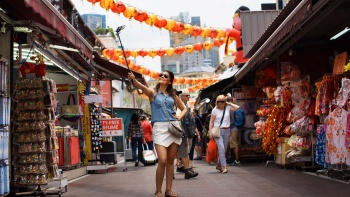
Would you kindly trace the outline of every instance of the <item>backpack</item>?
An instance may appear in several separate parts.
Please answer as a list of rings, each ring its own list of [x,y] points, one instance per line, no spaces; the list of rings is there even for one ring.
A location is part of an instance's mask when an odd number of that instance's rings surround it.
[[[184,136],[188,138],[192,138],[194,137],[196,133],[195,130],[196,126],[195,119],[193,118],[189,108],[187,108],[188,110],[186,114],[182,119],[181,121],[184,132]]]
[[[235,111],[234,112],[234,125],[237,127],[241,127],[245,125],[245,118],[244,111],[240,108]]]

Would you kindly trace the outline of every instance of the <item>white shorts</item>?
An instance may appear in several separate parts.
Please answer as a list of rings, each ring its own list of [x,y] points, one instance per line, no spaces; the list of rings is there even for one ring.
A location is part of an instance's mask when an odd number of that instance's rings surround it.
[[[157,144],[166,147],[170,146],[173,143],[180,145],[182,141],[182,138],[180,138],[176,137],[169,132],[168,133],[168,128],[169,122],[155,122],[153,126],[153,130],[152,135],[154,144]]]

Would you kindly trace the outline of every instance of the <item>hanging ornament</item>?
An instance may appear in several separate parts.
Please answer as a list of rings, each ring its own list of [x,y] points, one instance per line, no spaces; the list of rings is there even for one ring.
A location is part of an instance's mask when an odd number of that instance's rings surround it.
[[[148,15],[147,12],[140,10],[136,11],[136,12],[134,16],[134,19],[140,22],[143,22],[148,19]]]
[[[226,38],[226,31],[223,29],[219,29],[218,32],[217,37],[218,39],[222,38]]]
[[[126,7],[123,2],[119,1],[118,1],[114,3],[111,9],[112,11],[113,12],[118,14],[118,15],[123,12],[125,11]]]
[[[149,14],[147,20],[146,18],[145,23],[151,26],[151,27],[157,23],[158,19],[158,17],[154,14]]]
[[[198,26],[193,26],[193,34],[191,34],[195,37],[199,36],[202,32],[202,28]]]
[[[209,41],[207,41],[203,43],[203,48],[207,50],[208,51],[213,47],[213,43]]]
[[[140,65],[136,65],[133,67],[133,71],[137,71],[142,67]]]
[[[166,53],[165,49],[161,49],[157,50],[157,55],[160,57],[164,56],[165,52]]]
[[[186,45],[185,47],[185,51],[189,54],[191,54],[194,50],[194,46],[192,45]]]
[[[167,48],[165,51],[165,52],[167,55],[167,56],[171,57],[174,53],[174,48],[170,47],[171,48]]]
[[[177,55],[181,55],[184,51],[186,49],[182,46],[177,46],[179,47],[176,47],[174,51]]]
[[[144,57],[148,55],[148,51],[143,49],[142,49],[138,51],[139,56]]]
[[[208,37],[210,33],[210,29],[208,28],[202,28],[202,31],[200,35],[203,39],[204,38]]]
[[[148,75],[150,74],[150,70],[149,69],[145,69],[143,73],[143,74]]]
[[[224,45],[224,39],[220,38],[221,39],[215,39],[213,43],[215,45],[213,46],[220,47],[223,43]]]
[[[88,0],[89,3],[90,1],[93,5],[94,7],[95,3],[97,3],[101,1],[102,0]]]
[[[218,30],[214,28],[211,28],[210,30],[209,37],[213,39],[216,38],[218,34]]]
[[[152,57],[153,59],[157,54],[157,50],[153,49],[152,49],[148,51],[148,56]]]
[[[126,7],[125,11],[123,13],[124,16],[130,20],[134,17],[137,12],[136,8],[134,7]]]
[[[184,26],[184,30],[183,28],[182,32],[184,35],[188,35],[193,34],[193,26],[190,24],[185,24]]]
[[[166,26],[167,24],[167,20],[164,18],[159,17],[157,21],[155,22],[154,26],[155,26],[161,29],[162,28]]]
[[[131,53],[131,51],[127,49],[123,51],[125,52],[124,53],[127,58],[130,57]]]
[[[131,56],[135,58],[138,56],[138,51],[136,50],[131,50],[130,53]]]
[[[105,9],[107,10],[105,11],[107,11],[112,8],[114,4],[114,0],[101,0],[100,2],[100,6]]]
[[[176,21],[175,26],[170,30],[176,33],[182,32],[182,31],[184,28],[184,24],[181,22],[177,22]]]
[[[167,19],[167,23],[165,27],[164,28],[170,31],[173,29],[176,23],[177,22],[173,19]]]
[[[198,43],[194,44],[194,50],[199,51],[201,51],[203,48],[203,44],[201,43]]]
[[[116,49],[113,51],[116,56],[120,56],[124,54],[123,53],[122,50],[118,48],[119,49]]]

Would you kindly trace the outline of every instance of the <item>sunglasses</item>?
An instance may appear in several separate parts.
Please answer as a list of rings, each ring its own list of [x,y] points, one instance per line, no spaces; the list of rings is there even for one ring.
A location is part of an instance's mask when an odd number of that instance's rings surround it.
[[[158,75],[160,76],[158,77],[164,77],[166,79],[170,77],[166,74],[162,73]]]
[[[189,95],[185,95],[183,96],[190,97],[190,95]]]
[[[217,103],[225,103],[227,101],[217,101]]]

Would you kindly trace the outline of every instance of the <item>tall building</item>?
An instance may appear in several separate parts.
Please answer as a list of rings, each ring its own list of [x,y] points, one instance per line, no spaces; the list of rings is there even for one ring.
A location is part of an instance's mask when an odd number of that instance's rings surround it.
[[[92,14],[83,14],[82,17],[88,27],[92,30],[97,29],[95,28],[100,27],[104,29],[106,29],[107,28],[106,23],[106,15]]]

